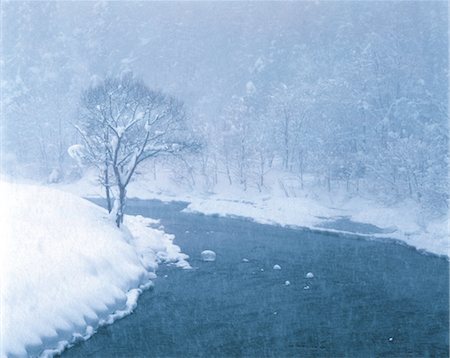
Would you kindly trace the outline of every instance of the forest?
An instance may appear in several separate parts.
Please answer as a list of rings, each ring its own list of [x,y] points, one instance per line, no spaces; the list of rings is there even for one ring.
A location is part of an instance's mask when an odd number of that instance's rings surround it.
[[[243,191],[267,192],[273,184],[266,180],[268,173],[289,173],[303,191],[318,187],[328,192],[345,191],[349,196],[368,195],[388,205],[403,200],[413,200],[431,217],[440,216],[448,210],[448,61],[447,2],[318,2],[294,3],[175,3],[79,2],[75,3],[9,2],[3,4],[2,81],[2,167],[9,175],[50,182],[71,181],[83,176],[83,171],[68,153],[68,148],[83,141],[77,128],[82,116],[82,94],[104,79],[132,73],[154,91],[161,91],[184,105],[188,129],[201,144],[201,150],[181,156],[157,156],[148,171],[163,167],[171,168],[175,179],[211,191],[220,181]]]

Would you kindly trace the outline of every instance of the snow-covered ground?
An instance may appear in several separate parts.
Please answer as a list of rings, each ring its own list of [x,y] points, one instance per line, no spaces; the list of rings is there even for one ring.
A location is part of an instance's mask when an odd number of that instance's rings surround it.
[[[420,223],[420,217],[416,210],[415,206],[409,206],[405,204],[394,207],[381,207],[360,198],[347,201],[336,207],[311,199],[307,197],[285,198],[253,198],[249,200],[223,198],[219,195],[214,195],[208,198],[194,198],[188,207],[187,211],[219,215],[232,215],[250,218],[260,223],[275,224],[286,226],[295,226],[327,231],[342,232],[346,231],[332,228],[332,224],[328,227],[322,227],[322,225],[344,217],[353,222],[370,224],[381,228],[382,233],[371,233],[348,231],[364,236],[383,238],[393,238],[404,242],[419,249],[440,255],[449,255],[449,244],[447,224],[446,219],[438,220],[427,223]]]
[[[126,216],[124,228],[118,229],[105,210],[83,199],[69,193],[40,186],[16,184],[1,181],[0,186],[1,202],[1,343],[0,356],[50,356],[61,351],[73,342],[90,337],[99,326],[111,323],[115,320],[131,313],[142,290],[151,286],[159,262],[169,262],[184,268],[189,268],[187,258],[173,242],[174,236],[152,227],[157,221],[140,217]]]
[[[449,257],[448,218],[426,219],[418,205],[412,201],[399,203],[394,206],[384,206],[369,197],[358,196],[348,197],[345,192],[331,194],[309,188],[301,190],[293,178],[283,173],[276,173],[266,179],[271,189],[261,193],[256,190],[249,189],[245,192],[231,187],[225,181],[215,186],[213,191],[189,190],[173,180],[169,171],[158,169],[157,181],[151,174],[143,174],[134,182],[129,185],[128,196],[144,199],[159,199],[164,201],[181,200],[189,203],[187,211],[219,215],[230,215],[246,217],[261,223],[313,228],[328,231],[341,231],[331,227],[325,228],[321,226],[343,217],[354,222],[374,225],[381,229],[379,233],[368,234],[361,232],[360,234],[372,237],[389,238],[400,240],[421,250]],[[96,185],[95,177],[92,173],[76,183],[58,184],[61,189],[70,191],[82,196],[103,196],[102,190]]]

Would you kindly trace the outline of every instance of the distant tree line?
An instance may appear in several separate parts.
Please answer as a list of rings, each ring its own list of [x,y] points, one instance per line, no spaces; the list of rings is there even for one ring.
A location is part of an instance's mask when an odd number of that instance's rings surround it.
[[[393,19],[395,14],[385,14],[387,20],[378,25],[383,37],[374,32],[358,32],[370,18],[370,13],[347,13],[332,38],[327,39],[327,46],[322,48],[309,44],[292,44],[282,48],[275,46],[266,49],[250,68],[246,85],[241,87],[241,93],[232,97],[219,116],[214,118],[215,125],[199,125],[209,144],[198,171],[209,176],[208,182],[213,185],[219,175],[226,175],[228,183],[246,190],[250,186],[264,191],[266,174],[271,170],[282,170],[297,176],[301,188],[305,187],[305,177],[308,176],[310,185],[320,186],[329,191],[343,188],[350,196],[369,192],[390,204],[405,199],[412,199],[431,212],[438,213],[446,212],[448,208],[448,119],[447,93],[448,59],[442,51],[448,47],[447,37],[442,35],[436,25],[438,15],[431,10],[425,15],[413,9],[400,19]],[[429,29],[428,33],[415,31],[416,26]]]
[[[179,135],[190,131],[178,129],[153,140],[157,127],[170,118],[173,125],[187,125],[202,142],[202,150],[182,157],[180,162],[167,161],[183,180],[212,189],[221,179],[243,190],[269,190],[268,173],[284,171],[297,180],[301,189],[320,187],[328,191],[345,190],[349,196],[369,194],[389,203],[412,199],[434,215],[448,212],[448,6],[445,2],[415,2],[334,2],[260,3],[253,16],[273,20],[271,31],[259,31],[258,21],[238,25],[248,33],[234,33],[236,23],[215,32],[197,25],[183,28],[186,33],[181,42],[178,25],[155,28],[147,18],[154,15],[151,2],[138,7],[133,3],[57,3],[10,2],[3,5],[4,34],[2,44],[2,165],[13,175],[25,174],[54,181],[75,179],[78,173],[67,153],[67,147],[74,143],[92,146],[89,158],[102,174],[101,179],[107,197],[111,187],[121,185],[126,192],[129,174],[134,175],[142,159],[163,148],[177,157]],[[183,91],[186,108],[172,96],[148,89],[141,81],[117,75],[134,66],[137,72],[146,70],[147,76],[169,78],[162,87],[178,95]],[[116,123],[104,114],[111,110],[114,117],[125,100],[128,89],[136,96]],[[171,112],[148,132],[144,125],[159,111]],[[291,9],[295,22],[284,11],[273,17],[270,9]],[[183,48],[183,63],[166,55],[180,52]],[[178,40],[179,50],[167,45],[167,38]],[[131,108],[138,108],[136,114],[145,116],[134,123]],[[223,18],[237,19],[240,14],[224,12]],[[211,5],[208,9],[209,17],[222,10]],[[228,10],[246,10],[236,4]],[[113,140],[120,142],[116,154]],[[146,26],[135,26],[135,19]],[[73,12],[73,22],[66,20]],[[174,85],[174,78],[183,84]]]

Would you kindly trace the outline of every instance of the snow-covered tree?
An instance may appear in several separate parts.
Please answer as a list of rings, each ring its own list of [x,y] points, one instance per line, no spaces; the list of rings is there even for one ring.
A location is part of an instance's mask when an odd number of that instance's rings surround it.
[[[136,78],[129,72],[117,78],[107,78],[93,86],[84,92],[82,97],[79,122],[76,126],[85,144],[86,158],[100,169],[101,182],[105,188],[108,205],[108,209],[112,210],[110,195],[110,187],[117,187],[117,196],[114,207],[117,226],[120,226],[123,220],[127,188],[140,164],[148,159],[167,154],[178,154],[184,151],[194,149],[197,145],[188,131],[183,103],[173,97],[151,90],[140,80]]]

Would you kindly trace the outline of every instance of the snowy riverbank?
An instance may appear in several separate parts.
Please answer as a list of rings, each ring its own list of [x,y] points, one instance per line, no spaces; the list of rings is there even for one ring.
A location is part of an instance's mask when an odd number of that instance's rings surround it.
[[[40,186],[23,185],[0,182],[2,227],[1,256],[1,279],[2,337],[0,356],[52,356],[77,340],[89,338],[99,326],[111,323],[115,320],[131,313],[142,290],[151,286],[159,262],[169,262],[184,268],[188,268],[187,258],[173,242],[174,236],[149,226],[159,222],[141,217],[126,217],[126,226],[118,230],[105,210],[85,200],[68,193]]]
[[[289,186],[291,178],[278,173],[268,177],[270,190],[260,193],[255,190],[244,191],[231,188],[227,183],[222,183],[214,188],[214,193],[196,190],[188,190],[173,181],[168,172],[158,171],[158,180],[154,180],[150,174],[144,174],[130,184],[128,196],[143,199],[157,199],[165,201],[179,200],[188,202],[190,206],[185,210],[211,215],[231,215],[249,218],[261,223],[303,227],[328,231],[347,232],[339,226],[333,227],[333,222],[344,218],[351,222],[376,226],[376,232],[367,233],[358,231],[358,227],[350,232],[373,237],[396,239],[422,250],[439,255],[449,256],[448,220],[444,217],[437,219],[426,219],[418,205],[414,201],[398,203],[394,206],[385,206],[374,200],[360,196],[348,197],[345,192],[332,194],[308,189],[302,190]],[[95,184],[95,177],[92,173],[75,183],[57,185],[61,188],[82,196],[103,196],[102,189]],[[289,191],[289,197],[285,194]]]
[[[234,199],[226,199],[217,194],[205,199],[194,198],[188,207],[187,211],[213,215],[229,215],[240,216],[252,219],[259,223],[298,227],[334,232],[348,233],[377,238],[392,238],[403,242],[418,249],[439,255],[449,256],[449,246],[447,221],[444,219],[421,224],[419,214],[414,206],[408,206],[407,203],[393,207],[381,207],[360,198],[355,198],[342,203],[337,207],[331,207],[323,203],[307,197],[287,198],[255,198],[251,201]],[[359,226],[367,226],[374,227],[375,231],[358,231]],[[341,228],[339,224],[343,220],[347,222],[347,228]],[[356,228],[351,228],[353,223]]]

